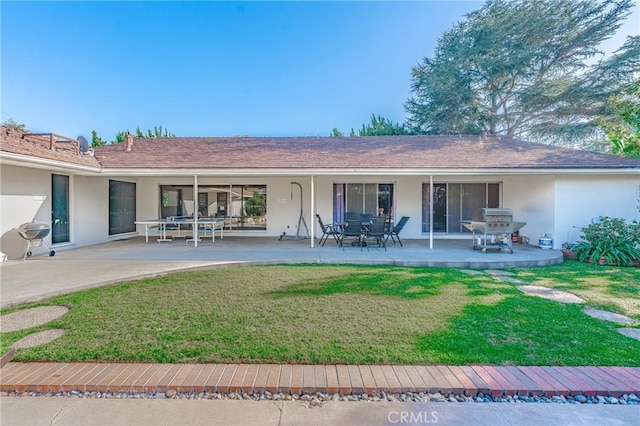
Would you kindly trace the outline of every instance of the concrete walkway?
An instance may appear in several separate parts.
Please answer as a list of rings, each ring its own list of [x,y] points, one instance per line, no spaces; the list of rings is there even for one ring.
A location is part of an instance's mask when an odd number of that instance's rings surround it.
[[[329,402],[322,406],[310,408],[306,403],[277,401],[263,402],[248,401],[170,400],[110,400],[55,398],[0,398],[0,424],[5,425],[153,425],[164,424],[187,425],[258,425],[262,426],[311,425],[353,426],[360,425],[407,425],[411,424],[440,425],[508,426],[515,425],[637,425],[640,417],[640,406],[541,404],[396,403],[340,402]]]

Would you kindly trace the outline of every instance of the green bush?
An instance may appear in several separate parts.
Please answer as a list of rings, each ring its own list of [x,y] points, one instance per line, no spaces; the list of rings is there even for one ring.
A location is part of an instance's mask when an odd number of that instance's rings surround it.
[[[631,265],[636,261],[640,261],[640,223],[634,221],[628,224],[623,218],[600,217],[598,222],[590,225],[582,229],[583,233],[581,240],[573,247],[573,251],[577,254],[577,260],[584,262],[598,263],[599,259],[604,258],[607,264],[616,264],[622,266],[627,266]]]

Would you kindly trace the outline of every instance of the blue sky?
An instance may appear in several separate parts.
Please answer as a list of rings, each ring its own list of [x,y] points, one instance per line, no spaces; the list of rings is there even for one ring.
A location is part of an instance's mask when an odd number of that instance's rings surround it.
[[[438,37],[467,13],[482,6],[482,2],[444,1],[398,2],[1,2],[2,122],[10,118],[26,123],[31,131],[59,133],[70,137],[89,136],[94,128],[104,139],[111,140],[118,130],[164,126],[179,136],[214,136],[237,135],[268,136],[328,135],[334,126],[346,133],[369,120],[372,112],[402,123],[405,116],[403,104],[409,96],[410,70],[422,57],[432,55]],[[640,17],[638,8],[609,46],[619,46],[625,34],[638,34]]]

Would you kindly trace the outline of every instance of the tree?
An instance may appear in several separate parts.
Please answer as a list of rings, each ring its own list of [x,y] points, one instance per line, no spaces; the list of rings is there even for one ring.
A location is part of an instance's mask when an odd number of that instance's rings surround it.
[[[408,133],[403,124],[394,124],[391,120],[378,115],[372,114],[371,120],[371,124],[363,124],[357,135],[360,136],[376,136],[399,135],[406,135]]]
[[[611,143],[611,152],[618,155],[632,157],[640,158],[640,79],[624,89],[621,94],[611,98],[611,103],[614,114],[606,118],[601,119],[599,122]]]
[[[26,126],[26,124],[17,122],[12,118],[10,118],[5,121],[1,125],[10,130],[23,133],[28,132],[28,130]]]
[[[102,146],[106,144],[106,140],[105,142],[101,137],[99,137],[96,130],[92,130],[92,141],[91,146],[94,147]]]
[[[600,43],[613,35],[630,12],[633,5],[633,0],[536,0],[528,1],[506,0],[488,0],[482,8],[467,15],[465,20],[444,33],[438,41],[434,57],[422,59],[412,70],[411,96],[404,105],[409,114],[408,128],[416,133],[439,134],[487,134],[534,139],[545,142],[571,145],[601,136],[596,120],[604,114],[608,98],[633,80],[640,63],[640,37],[629,37],[624,45],[612,56],[603,60],[603,53],[598,50]]]
[[[405,135],[410,134],[404,124],[397,124],[386,118],[379,115],[372,114],[371,120],[371,124],[363,124],[361,129],[356,133],[352,127],[350,133],[350,137],[363,136],[376,136],[399,135]],[[330,136],[337,137],[344,137],[344,134],[336,128],[334,128]]]
[[[154,130],[148,129],[146,133],[141,130],[137,125],[135,133],[130,132],[128,129],[117,132],[114,139],[110,142],[106,142],[98,136],[96,130],[92,131],[92,146],[98,146],[110,143],[110,144],[122,142],[126,140],[126,136],[133,133],[135,137],[144,138],[160,138],[175,137],[175,135],[167,129],[162,126],[154,126]]]

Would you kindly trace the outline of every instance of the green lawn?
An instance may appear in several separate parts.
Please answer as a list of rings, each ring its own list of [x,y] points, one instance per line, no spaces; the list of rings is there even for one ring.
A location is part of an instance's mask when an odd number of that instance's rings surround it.
[[[36,348],[19,350],[15,359],[25,361],[138,361],[163,362],[340,363],[462,364],[485,363],[499,365],[617,365],[640,366],[640,342],[617,334],[615,324],[592,318],[580,312],[584,306],[563,304],[525,295],[517,290],[515,285],[500,282],[487,275],[466,275],[455,269],[304,265],[236,268],[178,274],[89,290],[22,307],[45,305],[64,305],[72,308],[66,315],[48,324],[20,332],[2,333],[1,350],[5,352],[11,343],[28,334],[49,328],[64,328],[69,332],[55,342]],[[567,262],[562,265],[545,268],[514,270],[518,279],[570,291],[586,299],[590,307],[604,307],[640,319],[640,270],[636,268],[610,268]]]

